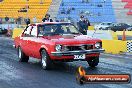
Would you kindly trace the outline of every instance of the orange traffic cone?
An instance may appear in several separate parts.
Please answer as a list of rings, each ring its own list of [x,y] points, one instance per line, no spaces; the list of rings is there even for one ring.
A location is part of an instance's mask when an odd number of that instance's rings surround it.
[[[122,41],[126,41],[126,38],[125,29],[123,30]]]

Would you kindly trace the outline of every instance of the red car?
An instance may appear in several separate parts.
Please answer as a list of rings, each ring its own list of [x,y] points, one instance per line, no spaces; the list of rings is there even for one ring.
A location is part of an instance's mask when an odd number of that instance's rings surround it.
[[[102,49],[102,41],[98,39],[94,39],[86,35],[82,35],[73,24],[65,22],[43,22],[45,23],[41,23],[31,24],[25,28],[25,29],[22,34],[14,39],[15,47],[16,49],[17,47],[19,60],[21,62],[28,62],[30,56],[31,57],[41,59],[41,62],[43,69],[49,69],[54,62],[57,61],[79,61],[79,60],[88,62],[89,66],[94,67],[98,65],[99,61],[99,57],[100,53],[104,51],[104,49]]]

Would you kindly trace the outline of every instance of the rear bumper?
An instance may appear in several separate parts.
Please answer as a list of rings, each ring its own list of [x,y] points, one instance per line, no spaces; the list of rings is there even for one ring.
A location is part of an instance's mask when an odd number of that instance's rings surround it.
[[[75,55],[86,54],[90,54],[101,53],[105,51],[104,49],[91,49],[93,50],[88,50],[76,51],[72,51],[58,52],[52,52],[50,53],[54,56],[68,56]]]

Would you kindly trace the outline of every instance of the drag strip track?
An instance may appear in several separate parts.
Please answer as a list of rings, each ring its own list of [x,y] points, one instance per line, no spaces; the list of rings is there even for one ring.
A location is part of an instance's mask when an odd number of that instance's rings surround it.
[[[12,46],[13,44],[13,40],[9,38],[0,37],[0,88],[132,88],[132,82],[129,84],[89,84],[83,85],[81,86],[76,83],[75,76],[76,71],[77,67],[81,65],[84,67],[88,74],[131,74],[132,76],[132,55],[115,55],[105,54],[101,54],[99,66],[98,64],[97,68],[89,68],[86,62],[80,62],[60,63],[56,64],[56,66],[54,66],[52,70],[46,71],[42,69],[39,63],[39,61],[30,59],[29,63],[22,63],[18,62],[17,54],[16,49],[15,50]]]

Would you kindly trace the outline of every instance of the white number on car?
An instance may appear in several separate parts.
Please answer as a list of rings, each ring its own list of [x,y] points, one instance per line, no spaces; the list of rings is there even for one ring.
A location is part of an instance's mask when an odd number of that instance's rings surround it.
[[[85,54],[81,54],[83,55],[74,55],[74,59],[85,59]]]

